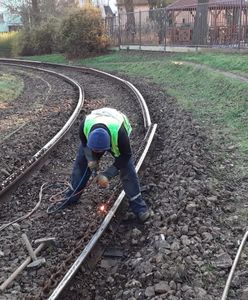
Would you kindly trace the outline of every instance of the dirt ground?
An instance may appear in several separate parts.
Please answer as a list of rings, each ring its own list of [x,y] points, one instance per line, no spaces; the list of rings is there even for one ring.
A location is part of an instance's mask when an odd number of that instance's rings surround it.
[[[238,248],[238,244],[246,230],[246,220],[248,213],[246,206],[247,194],[247,178],[238,176],[232,166],[235,161],[235,149],[226,149],[224,142],[216,145],[208,134],[207,128],[203,128],[192,118],[191,114],[181,109],[174,100],[159,86],[137,78],[124,78],[135,84],[146,100],[151,114],[152,122],[158,124],[155,139],[140,172],[141,185],[144,189],[143,195],[152,212],[151,218],[143,225],[134,221],[123,221],[116,235],[109,244],[109,249],[117,249],[122,252],[121,257],[104,256],[91,276],[85,271],[78,274],[72,284],[64,294],[62,299],[157,299],[179,300],[183,299],[214,300],[220,299],[229,271]],[[14,247],[11,241],[18,234],[18,230],[25,232],[33,239],[49,234],[55,235],[59,241],[58,249],[54,252],[59,256],[47,261],[49,266],[66,257],[71,247],[71,242],[82,236],[86,226],[84,219],[90,212],[95,197],[94,193],[82,198],[76,209],[67,210],[52,217],[46,215],[47,202],[43,203],[40,210],[32,219],[25,222],[17,229],[8,230],[7,245]],[[19,203],[24,201],[26,208],[34,205],[38,193],[37,189],[45,180],[67,180],[78,145],[78,124],[76,124],[70,136],[66,138],[60,149],[53,154],[48,163],[34,179],[18,191],[12,201],[3,205],[1,221],[6,221],[21,213]],[[110,105],[124,111],[129,116],[134,127],[132,138],[134,155],[138,148],[139,138],[143,136],[142,121],[135,103],[130,105],[130,95],[110,82],[90,76],[74,75],[70,71],[65,74],[74,76],[86,89],[86,109],[82,111],[81,117],[93,108],[106,105]],[[234,278],[228,299],[247,299],[248,273],[245,268],[247,255],[245,250]],[[29,282],[34,281],[33,293],[49,270],[43,268],[16,282],[15,286],[16,294],[5,294],[6,299],[21,299],[30,288]],[[1,261],[3,267],[10,258],[16,264],[15,257],[1,249],[5,255]],[[6,269],[0,275],[2,279],[5,275]],[[5,237],[0,237],[5,242]]]
[[[56,238],[56,248],[47,250],[42,253],[47,259],[46,265],[37,270],[25,270],[19,278],[1,295],[7,299],[23,299],[28,293],[32,298],[45,279],[60,263],[64,261],[79,239],[83,237],[91,218],[95,218],[97,202],[107,197],[106,193],[110,193],[115,183],[111,183],[110,190],[104,191],[98,189],[94,186],[90,189],[86,190],[79,204],[74,208],[69,208],[54,215],[48,215],[46,211],[53,195],[66,189],[70,176],[72,167],[79,145],[79,124],[84,116],[93,109],[105,106],[111,106],[125,112],[129,117],[132,124],[134,134],[137,138],[132,143],[133,149],[138,149],[144,136],[142,115],[137,104],[132,95],[120,86],[94,76],[77,72],[67,72],[67,75],[75,79],[85,88],[86,94],[85,105],[76,123],[68,134],[49,158],[45,166],[26,183],[20,186],[10,199],[6,199],[1,202],[1,225],[23,216],[34,208],[40,198],[41,187],[45,184],[41,194],[41,203],[39,208],[31,217],[0,231],[1,246],[0,273],[0,281],[3,282],[27,256],[27,252],[22,244],[21,234],[26,233],[30,241],[47,236]],[[18,160],[18,165],[22,165],[30,157],[30,153],[35,153],[37,144],[41,144],[48,139],[50,134],[58,131],[61,125],[65,123],[76,104],[70,87],[64,86],[60,82],[58,88],[51,93],[51,98],[61,102],[60,107],[62,111],[51,104],[52,109],[45,108],[45,120],[42,109],[40,114],[36,116],[40,122],[30,122],[28,127],[31,134],[27,134],[27,129],[21,130],[14,134],[2,144],[0,165],[2,170],[7,163],[9,171],[17,166],[14,161]],[[34,88],[39,84],[30,80],[27,87],[28,89],[18,100],[21,112],[30,106],[25,99],[25,93]],[[70,97],[71,103],[66,102],[66,95]],[[106,159],[102,167],[106,166],[110,158]],[[22,155],[18,154],[18,149],[22,150]],[[12,110],[17,112],[17,106]],[[46,90],[42,96],[46,95]]]
[[[143,226],[134,222],[123,222],[115,238],[109,246],[110,250],[118,250],[122,252],[122,257],[104,256],[91,277],[85,270],[77,275],[73,284],[64,295],[62,299],[158,299],[177,300],[181,299],[216,300],[221,298],[227,278],[241,239],[246,231],[247,201],[247,178],[239,175],[233,168],[235,161],[235,152],[233,148],[227,150],[224,143],[226,137],[216,146],[208,132],[207,128],[203,128],[192,118],[191,114],[179,108],[175,100],[171,98],[158,86],[149,82],[135,78],[125,78],[132,82],[141,92],[147,102],[151,114],[152,122],[159,124],[155,139],[140,173],[141,185],[149,188],[143,192],[144,198],[150,205],[153,215],[147,223]],[[248,284],[248,274],[246,267],[247,252],[245,249],[235,274],[229,293],[228,299],[248,299],[246,288]]]

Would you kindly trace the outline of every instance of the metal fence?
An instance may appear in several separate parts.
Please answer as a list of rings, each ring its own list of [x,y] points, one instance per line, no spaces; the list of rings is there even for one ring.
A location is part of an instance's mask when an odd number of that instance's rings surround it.
[[[111,39],[112,45],[116,46],[125,45],[156,46],[191,46],[243,48],[248,47],[248,3],[243,0],[235,1],[217,0],[220,2],[214,2],[210,0],[208,3],[198,4],[197,3],[185,6],[180,6],[181,1],[177,1],[165,8],[124,14],[121,14],[115,17],[105,19],[106,29]]]

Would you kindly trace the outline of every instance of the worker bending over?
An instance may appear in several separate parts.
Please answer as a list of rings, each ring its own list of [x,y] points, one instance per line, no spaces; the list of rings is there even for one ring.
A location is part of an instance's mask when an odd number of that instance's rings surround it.
[[[130,207],[135,215],[143,222],[147,220],[150,214],[147,206],[141,195],[138,176],[133,161],[129,137],[132,129],[128,119],[123,113],[115,109],[106,107],[92,111],[84,120],[81,124],[79,134],[81,142],[73,168],[71,182],[72,189],[66,194],[68,204],[74,203],[78,201],[87,182],[94,171],[95,175],[98,169],[100,159],[106,151],[110,152],[115,159],[113,164],[97,176],[97,183],[103,188],[108,187],[110,179],[120,174],[120,178],[125,192],[129,200]]]

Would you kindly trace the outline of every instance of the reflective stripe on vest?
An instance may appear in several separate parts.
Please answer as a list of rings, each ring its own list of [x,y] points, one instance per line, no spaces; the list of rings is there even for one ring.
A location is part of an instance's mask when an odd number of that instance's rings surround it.
[[[115,155],[113,156],[117,157],[121,154],[120,153],[118,145],[118,133],[121,126],[123,123],[128,135],[129,136],[132,130],[131,126],[127,117],[123,114],[115,109],[111,108],[103,108],[95,110],[94,110],[87,116],[86,117],[84,125],[84,133],[88,141],[88,137],[92,127],[96,124],[103,124],[108,128],[111,135],[111,152]]]

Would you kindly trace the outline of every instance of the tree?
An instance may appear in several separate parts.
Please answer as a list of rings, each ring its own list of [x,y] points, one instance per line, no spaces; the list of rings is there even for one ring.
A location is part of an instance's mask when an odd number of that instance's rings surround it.
[[[60,0],[58,1],[57,2],[57,10],[61,12],[64,12],[62,11],[67,10],[73,8],[78,7],[79,1],[77,0]]]
[[[210,0],[198,0],[198,4],[196,9],[196,13],[194,23],[193,35],[192,40],[193,45],[206,45],[207,43],[208,23],[208,1]]]
[[[31,4],[31,11],[32,25],[36,26],[40,24],[41,18],[39,5],[38,0],[30,0],[32,1]]]
[[[167,6],[167,5],[171,3],[171,1],[165,0],[148,0],[149,8],[152,9],[162,8]]]
[[[154,21],[157,25],[157,32],[159,41],[159,45],[163,43],[165,39],[166,23],[166,12],[165,8],[169,3],[169,1],[163,0],[148,0],[149,7],[150,9],[149,14],[149,18]]]
[[[42,18],[42,21],[46,21],[50,18],[52,17],[56,17],[58,15],[57,8],[57,1],[55,0],[43,0],[41,1],[40,2],[40,10]]]
[[[127,40],[131,40],[133,43],[135,35],[136,31],[135,26],[135,20],[134,13],[133,0],[124,0],[124,4],[126,12],[127,19],[126,24],[126,26]]]

